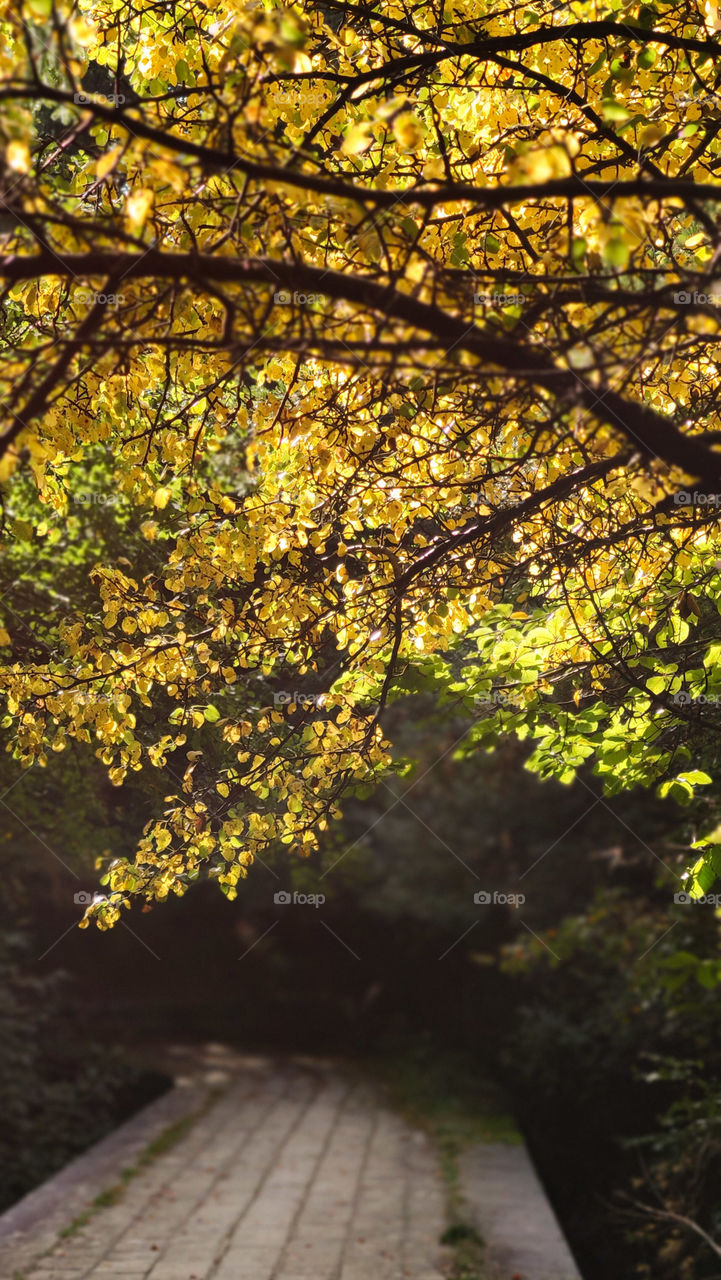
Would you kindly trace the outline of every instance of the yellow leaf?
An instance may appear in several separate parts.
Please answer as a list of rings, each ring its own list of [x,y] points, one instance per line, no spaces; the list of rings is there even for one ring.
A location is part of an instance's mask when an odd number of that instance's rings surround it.
[[[122,148],[118,146],[99,158],[96,163],[96,175],[99,180],[103,179],[112,171],[121,155]]]
[[[97,39],[97,29],[83,16],[71,20],[68,24],[73,39],[79,44],[84,47],[91,45]]]
[[[18,466],[19,458],[18,454],[14,451],[8,451],[0,460],[0,483],[7,481]]]
[[[154,200],[154,192],[147,188],[138,188],[129,195],[125,204],[125,213],[128,223],[135,228],[139,228],[143,226],[153,208]]]
[[[443,180],[445,173],[443,163],[441,159],[432,159],[427,161],[423,166],[423,177],[427,180],[431,181],[436,180]]]
[[[509,182],[530,182],[539,183],[569,175],[571,171],[570,159],[566,150],[560,145],[532,148],[515,158],[509,168]]]
[[[421,145],[424,139],[424,130],[421,123],[411,111],[405,111],[394,119],[392,127],[394,136],[401,149],[406,152],[416,151]]]
[[[23,173],[29,172],[31,165],[31,158],[28,146],[23,142],[14,139],[7,146],[5,152],[5,158],[8,168],[14,172]]]
[[[642,146],[647,147],[652,146],[659,142],[665,135],[666,131],[662,125],[652,123],[648,125],[641,131],[640,140]]]
[[[366,121],[357,123],[350,126],[345,133],[342,146],[343,154],[352,155],[360,154],[368,150],[373,141],[372,128],[371,123]]]
[[[153,500],[156,508],[160,509],[164,509],[167,505],[171,495],[170,489],[166,487],[160,487],[155,491]]]

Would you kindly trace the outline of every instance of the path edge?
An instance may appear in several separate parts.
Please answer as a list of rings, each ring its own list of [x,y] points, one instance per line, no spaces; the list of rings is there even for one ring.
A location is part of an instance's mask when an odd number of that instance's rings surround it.
[[[198,1080],[176,1079],[166,1093],[143,1107],[127,1120],[75,1158],[0,1215],[0,1275],[13,1278],[35,1264],[57,1241],[59,1235],[78,1216],[89,1209],[97,1196],[119,1181],[124,1170],[134,1165],[147,1147],[167,1129],[202,1109],[211,1095],[211,1086]]]
[[[464,1199],[483,1238],[489,1278],[519,1274],[525,1280],[582,1280],[578,1266],[525,1143],[514,1144],[486,1143],[472,1144],[460,1157],[461,1188]]]

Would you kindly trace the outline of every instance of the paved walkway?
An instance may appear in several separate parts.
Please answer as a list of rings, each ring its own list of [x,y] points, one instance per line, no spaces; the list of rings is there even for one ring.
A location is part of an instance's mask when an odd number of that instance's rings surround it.
[[[487,1246],[483,1266],[489,1277],[519,1277],[523,1280],[581,1280],[575,1262],[524,1145],[476,1144],[465,1151],[460,1160],[461,1179],[471,1217],[480,1229]]]
[[[349,1083],[329,1068],[247,1059],[233,1069],[228,1086],[172,1147],[144,1164],[113,1203],[101,1208],[21,1274],[24,1280],[337,1280],[442,1280],[443,1191],[435,1156],[428,1141],[383,1107],[365,1086]]]

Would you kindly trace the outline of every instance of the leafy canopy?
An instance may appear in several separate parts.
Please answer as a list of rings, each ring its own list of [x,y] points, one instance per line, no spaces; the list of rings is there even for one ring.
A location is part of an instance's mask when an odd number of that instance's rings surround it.
[[[474,715],[461,748],[492,745],[499,728],[534,740],[533,768],[568,780],[591,757],[611,789],[661,780],[681,800],[710,782],[721,718],[718,522],[718,304],[721,45],[714,3],[503,5],[467,0],[372,4],[114,0],[2,0],[0,40],[2,307],[0,479],[6,489],[0,647],[8,748],[26,767],[77,741],[95,751],[118,788],[131,771],[158,770],[166,800],[144,830],[135,859],[116,858],[107,870],[108,899],[92,910],[108,926],[133,893],[164,899],[207,869],[231,897],[252,859],[279,842],[308,855],[346,791],[367,785],[390,762],[379,719],[389,696],[425,687]],[[708,805],[708,858],[717,849]]]

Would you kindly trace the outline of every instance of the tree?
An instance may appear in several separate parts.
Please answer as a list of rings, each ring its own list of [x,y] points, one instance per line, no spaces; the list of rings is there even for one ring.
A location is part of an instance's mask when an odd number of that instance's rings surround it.
[[[0,367],[7,574],[3,644],[8,743],[22,763],[45,763],[72,738],[93,744],[117,787],[131,770],[163,770],[170,806],[145,828],[135,861],[114,859],[98,920],[111,924],[128,895],[179,892],[206,867],[229,895],[253,858],[278,841],[308,854],[345,793],[370,782],[390,761],[380,722],[387,699],[409,687],[434,687],[447,700],[486,700],[464,746],[487,745],[498,728],[537,738],[536,768],[566,779],[591,755],[615,787],[665,778],[673,796],[688,797],[711,776],[693,765],[715,755],[720,584],[714,543],[721,468],[717,415],[719,126],[717,17],[714,4],[481,6],[468,0],[416,4],[269,3],[92,4],[31,0],[2,10],[4,356]],[[115,534],[98,547],[73,542],[72,503],[104,501]],[[72,585],[53,605],[26,585],[38,560]]]

